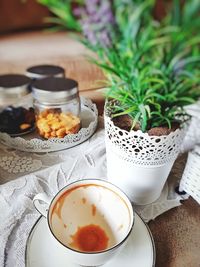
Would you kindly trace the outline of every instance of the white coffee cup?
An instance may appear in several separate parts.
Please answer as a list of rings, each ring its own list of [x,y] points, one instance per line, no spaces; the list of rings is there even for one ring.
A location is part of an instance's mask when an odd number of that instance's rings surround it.
[[[73,262],[82,266],[98,266],[104,264],[120,251],[125,244],[133,228],[135,216],[131,203],[126,195],[117,187],[107,181],[96,179],[86,179],[77,181],[66,186],[57,193],[53,200],[49,200],[46,194],[39,194],[34,197],[33,202],[35,207],[41,214],[47,218],[49,230],[56,244],[69,258]]]

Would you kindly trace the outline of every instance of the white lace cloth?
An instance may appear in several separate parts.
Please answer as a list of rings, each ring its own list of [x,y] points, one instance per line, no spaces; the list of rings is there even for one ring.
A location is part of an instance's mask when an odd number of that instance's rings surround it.
[[[60,189],[68,183],[78,179],[91,178],[106,178],[106,161],[105,154],[104,131],[101,119],[99,129],[88,141],[76,147],[63,151],[45,154],[35,154],[24,152],[15,151],[11,149],[1,146],[0,151],[0,180],[2,185],[0,185],[0,235],[0,267],[25,267],[25,250],[27,239],[32,227],[39,216],[38,212],[34,208],[32,202],[33,196],[40,192],[45,192],[52,197]],[[184,169],[183,159],[179,159],[175,165],[160,198],[152,204],[145,206],[137,206],[136,209],[146,221],[153,219],[164,212],[176,206],[181,205],[180,200],[184,198],[175,193],[174,189],[181,177],[180,170]],[[189,197],[186,194],[185,198]]]
[[[189,152],[187,161],[180,184],[180,191],[184,191],[188,193],[191,196],[200,204],[200,146],[196,146],[195,149],[190,152]]]

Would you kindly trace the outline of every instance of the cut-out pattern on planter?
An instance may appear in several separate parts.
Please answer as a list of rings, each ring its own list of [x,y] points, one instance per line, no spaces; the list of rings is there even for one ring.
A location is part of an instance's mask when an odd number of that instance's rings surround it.
[[[127,162],[131,162],[137,165],[161,165],[173,160],[177,157],[186,132],[187,127],[186,123],[181,129],[178,129],[168,135],[162,136],[150,136],[146,133],[143,133],[141,130],[128,132],[128,131],[120,129],[119,127],[115,126],[113,122],[109,116],[105,116],[105,123],[106,141],[111,149],[117,154]]]

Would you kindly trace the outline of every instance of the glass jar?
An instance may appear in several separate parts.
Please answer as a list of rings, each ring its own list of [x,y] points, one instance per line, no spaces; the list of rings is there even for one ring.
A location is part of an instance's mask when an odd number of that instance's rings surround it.
[[[32,79],[33,80],[40,79],[52,76],[55,77],[65,77],[65,72],[64,68],[60,67],[61,66],[51,65],[37,65],[35,66],[29,67],[26,71],[26,75]]]
[[[48,77],[40,80],[35,81],[32,87],[32,91],[34,98],[34,105],[36,117],[36,125],[38,129],[39,135],[47,139],[55,137],[62,138],[68,134],[73,134],[78,132],[81,124],[80,119],[80,101],[78,89],[78,84],[75,80],[63,78]]]
[[[0,75],[0,107],[4,107],[15,104],[19,101],[22,101],[22,98],[29,94],[29,92],[28,87],[32,80],[24,75],[16,74],[6,74],[4,75]]]

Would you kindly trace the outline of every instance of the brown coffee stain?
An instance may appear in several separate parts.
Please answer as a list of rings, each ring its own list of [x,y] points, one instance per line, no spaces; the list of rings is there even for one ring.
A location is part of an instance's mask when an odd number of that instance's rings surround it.
[[[54,206],[52,210],[51,217],[51,221],[52,219],[52,217],[54,213],[59,217],[60,220],[61,218],[61,211],[66,197],[72,192],[77,189],[82,188],[86,189],[86,188],[91,186],[95,186],[99,187],[99,185],[93,184],[86,184],[84,185],[78,185],[71,188],[64,192],[59,198]],[[75,204],[75,201],[72,203]]]
[[[73,235],[71,237],[73,241],[70,245],[71,247],[80,251],[88,252],[92,252],[105,250],[108,246],[108,243],[109,239],[106,234],[104,230],[99,226],[97,225],[92,224],[81,227],[78,227],[78,228],[77,232]]]
[[[121,224],[117,229],[117,231],[119,231],[123,228],[123,224]]]
[[[56,203],[52,211],[52,216],[54,212],[55,213],[55,215],[56,213],[59,218],[60,220],[61,218],[61,212],[63,204],[64,204],[65,198],[59,198],[59,199]]]
[[[61,219],[61,212],[65,199],[68,195],[75,190],[81,188],[85,189],[92,186],[97,187],[104,188],[114,193],[115,194],[117,194],[119,198],[123,201],[127,208],[129,212],[129,217],[131,217],[130,211],[128,206],[126,202],[118,193],[111,189],[106,187],[107,186],[95,184],[91,183],[92,184],[88,184],[78,185],[73,187],[69,189],[62,194],[61,195],[52,209],[51,217],[51,221],[54,213],[56,213],[59,218]]]
[[[82,203],[85,204],[86,202],[86,198],[82,198]]]
[[[91,205],[92,209],[92,215],[95,216],[96,214],[96,206],[93,204]]]

